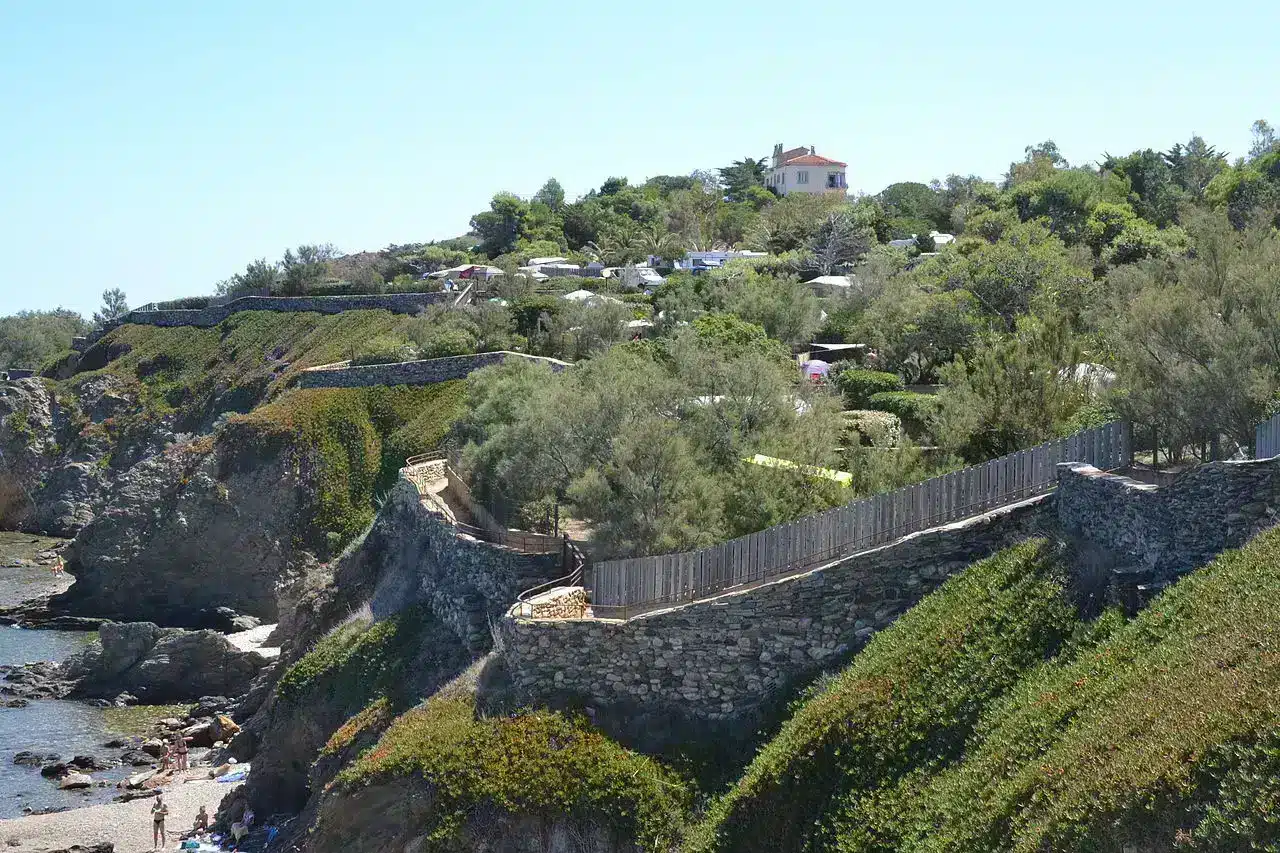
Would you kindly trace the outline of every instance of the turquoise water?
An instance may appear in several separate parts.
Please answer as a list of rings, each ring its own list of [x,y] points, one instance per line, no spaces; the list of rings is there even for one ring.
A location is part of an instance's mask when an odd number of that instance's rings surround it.
[[[60,792],[54,783],[40,776],[38,768],[13,765],[13,756],[19,751],[30,750],[42,753],[56,752],[66,761],[78,753],[105,757],[119,751],[105,750],[100,745],[113,736],[106,730],[102,710],[79,703],[49,700],[33,702],[25,708],[0,708],[0,819],[22,816],[24,807],[39,808],[89,805],[109,801],[117,792],[113,784],[129,772],[129,768],[93,773],[92,777],[110,782],[107,788],[93,788],[86,792]],[[0,625],[0,664],[18,664],[43,660],[61,660],[83,647],[93,637],[83,632],[27,630]]]

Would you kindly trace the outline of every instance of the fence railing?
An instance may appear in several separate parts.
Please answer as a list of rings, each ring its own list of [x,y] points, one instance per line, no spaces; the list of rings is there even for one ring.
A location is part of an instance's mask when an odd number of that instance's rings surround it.
[[[1254,458],[1263,459],[1280,456],[1280,414],[1256,426]]]
[[[596,562],[590,570],[590,601],[596,615],[626,618],[643,610],[702,598],[725,590],[803,570],[889,543],[906,535],[970,517],[1053,490],[1056,483],[1056,466],[1062,462],[1084,462],[1109,471],[1132,464],[1132,437],[1129,423],[1115,422],[890,492],[863,499],[697,551]]]

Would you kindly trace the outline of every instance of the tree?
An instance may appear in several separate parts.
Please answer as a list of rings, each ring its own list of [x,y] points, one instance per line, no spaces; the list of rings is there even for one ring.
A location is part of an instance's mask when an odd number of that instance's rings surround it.
[[[1275,151],[1280,151],[1280,144],[1275,131],[1265,119],[1259,119],[1251,126],[1252,141],[1248,157],[1249,162],[1255,161]]]
[[[220,295],[229,295],[250,292],[272,293],[278,288],[280,281],[280,270],[277,264],[268,262],[264,257],[248,263],[244,272],[235,274],[231,278],[219,283],[217,289]]]
[[[876,353],[882,369],[897,372],[912,383],[935,381],[942,366],[969,351],[982,325],[976,300],[967,290],[940,292],[924,289],[914,282],[901,277],[888,281],[881,295],[873,299],[854,328],[852,341],[866,344]]]
[[[716,237],[718,214],[724,203],[718,192],[707,192],[700,188],[674,192],[669,198],[668,221],[671,231],[678,235],[680,243],[690,251],[711,251],[718,245]]]
[[[125,294],[120,288],[112,288],[104,291],[102,295],[102,307],[93,315],[93,321],[96,326],[103,327],[120,319],[130,311]]]
[[[490,210],[479,213],[472,217],[470,225],[481,241],[477,249],[492,259],[512,251],[521,233],[521,222],[529,212],[529,204],[512,193],[498,193],[493,196],[490,205]]]
[[[631,241],[630,246],[634,252],[645,258],[654,257],[670,262],[681,256],[684,251],[678,236],[668,231],[662,223],[653,222],[639,228],[638,232]]]
[[[821,275],[830,275],[850,265],[867,253],[876,242],[874,233],[870,228],[857,226],[847,210],[838,210],[827,217],[808,244],[809,254],[805,264],[806,268]]]
[[[1149,148],[1121,157],[1106,156],[1102,165],[1102,171],[1112,173],[1129,183],[1130,190],[1126,199],[1138,216],[1159,227],[1165,227],[1177,221],[1178,209],[1184,193],[1174,179],[1173,170],[1166,157]]]
[[[1176,144],[1163,156],[1170,168],[1174,182],[1195,201],[1202,201],[1207,187],[1216,175],[1228,166],[1226,155],[1217,151],[1213,146],[1209,146],[1202,137],[1194,134],[1186,145]]]
[[[729,201],[736,202],[748,201],[748,191],[754,187],[763,188],[767,171],[765,158],[756,159],[748,157],[733,162],[729,166],[718,169],[719,183],[724,189],[725,196]]]
[[[280,265],[283,292],[287,295],[302,295],[331,274],[331,261],[339,254],[331,243],[311,245],[305,244],[298,247],[296,253],[292,250],[286,249]]]
[[[565,193],[563,188],[556,178],[552,177],[548,179],[533,197],[532,201],[546,205],[550,210],[559,212],[563,207],[565,202]]]
[[[894,183],[883,190],[876,196],[892,229],[895,222],[912,222],[909,232],[905,228],[897,229],[908,237],[913,233],[927,233],[931,230],[944,230],[950,226],[950,215],[939,193],[928,185],[914,182]]]
[[[37,368],[70,349],[73,337],[86,334],[91,327],[74,311],[59,308],[51,311],[24,311],[10,316],[0,317],[0,368]]]
[[[1004,179],[1004,189],[1009,189],[1027,181],[1042,180],[1051,176],[1055,170],[1069,168],[1069,164],[1052,139],[1026,148],[1024,161],[1020,163],[1012,163]]]
[[[1119,376],[1117,405],[1122,413],[1140,423],[1154,425],[1169,457],[1178,458],[1188,451],[1199,453],[1223,435],[1240,447],[1251,447],[1254,428],[1280,396],[1280,290],[1274,285],[1280,273],[1280,236],[1263,223],[1237,231],[1222,213],[1198,213],[1186,225],[1196,253],[1163,263],[1132,265],[1110,274],[1111,300],[1102,314],[1105,339],[1115,353]]]
[[[1069,320],[1063,315],[1036,316],[1028,314],[1020,318],[1014,333],[982,342],[968,359],[962,357],[942,369],[945,388],[939,396],[938,424],[931,430],[940,443],[972,464],[1031,446],[1057,436],[1066,422],[1088,401],[1088,388],[1074,380],[1073,366],[1081,360],[1080,348],[1072,333]]]

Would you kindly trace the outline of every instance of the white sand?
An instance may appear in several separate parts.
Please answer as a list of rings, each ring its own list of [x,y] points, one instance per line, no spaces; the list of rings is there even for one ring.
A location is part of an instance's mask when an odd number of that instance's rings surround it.
[[[117,853],[144,853],[152,850],[152,826],[150,812],[154,798],[146,798],[124,803],[114,803],[75,809],[55,814],[30,816],[0,821],[0,849],[20,851],[45,848],[56,849],[101,842],[113,842]],[[242,783],[221,783],[211,779],[198,779],[166,788],[163,793],[169,812],[165,825],[169,840],[166,850],[176,848],[178,834],[191,828],[200,806],[205,804],[212,819],[224,796]],[[18,846],[13,845],[14,838],[20,842]]]

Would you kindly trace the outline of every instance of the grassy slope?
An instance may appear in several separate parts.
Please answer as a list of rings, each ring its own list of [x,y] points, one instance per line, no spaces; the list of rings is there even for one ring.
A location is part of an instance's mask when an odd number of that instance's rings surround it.
[[[690,850],[993,851],[1085,850],[1118,852],[1131,842],[1143,849],[1280,850],[1280,622],[1280,528],[1184,579],[1129,623],[1110,613],[1091,625],[1073,625],[1050,567],[1027,545],[978,564],[950,582],[874,640],[849,668],[801,706],[687,841]]]
[[[191,419],[206,413],[216,397],[224,408],[248,409],[299,369],[349,358],[374,337],[402,330],[413,318],[384,311],[353,311],[335,315],[255,311],[237,313],[218,326],[206,329],[191,327],[166,328],[129,324],[112,331],[82,356],[80,372],[67,382],[74,386],[100,373],[109,373],[137,389],[148,411],[163,413],[177,411]]]

